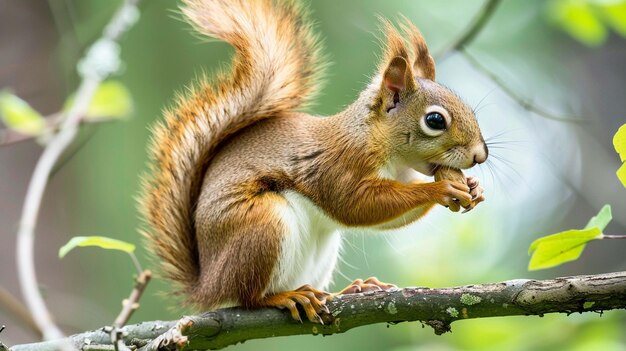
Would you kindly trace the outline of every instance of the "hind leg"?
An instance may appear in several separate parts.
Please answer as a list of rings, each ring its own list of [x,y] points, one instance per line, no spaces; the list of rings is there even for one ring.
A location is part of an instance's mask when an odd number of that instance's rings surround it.
[[[284,200],[279,194],[262,194],[229,209],[218,231],[224,246],[218,253],[218,259],[205,266],[209,274],[215,278],[210,284],[218,287],[222,296],[229,295],[243,306],[248,308],[271,307],[287,309],[295,320],[302,321],[298,308],[298,304],[306,314],[306,318],[312,322],[321,323],[320,313],[326,310],[325,301],[330,294],[316,289],[307,284],[291,291],[276,291],[271,284],[274,274],[283,274],[277,269],[281,266],[281,244],[287,234],[288,229],[274,206]],[[292,289],[296,287],[283,287],[279,289]],[[206,250],[210,249],[207,245]]]

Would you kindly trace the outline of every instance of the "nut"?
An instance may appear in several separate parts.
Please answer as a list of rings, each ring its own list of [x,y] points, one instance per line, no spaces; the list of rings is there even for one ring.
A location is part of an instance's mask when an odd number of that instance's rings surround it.
[[[439,166],[436,171],[434,177],[435,181],[446,180],[458,182],[462,183],[467,185],[465,176],[461,170],[459,169],[446,166]]]

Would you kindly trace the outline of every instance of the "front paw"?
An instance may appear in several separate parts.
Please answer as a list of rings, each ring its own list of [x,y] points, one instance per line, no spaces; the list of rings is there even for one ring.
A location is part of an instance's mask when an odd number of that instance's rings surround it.
[[[458,212],[461,207],[466,208],[471,206],[472,202],[472,197],[470,194],[470,188],[466,185],[459,182],[447,180],[436,181],[439,191],[436,198],[436,202],[448,208],[454,212]]]
[[[467,212],[471,210],[479,203],[485,200],[484,193],[484,188],[480,184],[479,180],[474,177],[467,177],[466,182],[469,188],[469,193],[471,196],[471,201],[468,207],[463,205],[464,209],[463,213]]]

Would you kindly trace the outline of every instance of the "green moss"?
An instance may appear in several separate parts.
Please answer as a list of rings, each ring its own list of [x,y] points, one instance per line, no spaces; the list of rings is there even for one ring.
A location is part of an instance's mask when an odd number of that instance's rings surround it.
[[[455,318],[458,317],[459,313],[457,309],[453,307],[448,307],[446,310],[446,311],[450,316]]]
[[[483,300],[478,296],[473,295],[465,293],[461,295],[460,302],[466,305],[472,305],[480,303]]]
[[[395,314],[397,313],[397,309],[394,302],[390,302],[387,306],[387,308],[386,309],[389,314]]]

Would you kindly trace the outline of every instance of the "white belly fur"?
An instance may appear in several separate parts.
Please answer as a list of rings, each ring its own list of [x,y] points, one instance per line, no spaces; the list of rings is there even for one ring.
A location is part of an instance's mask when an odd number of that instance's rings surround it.
[[[281,251],[278,264],[273,273],[265,293],[270,293],[294,290],[305,284],[309,284],[318,289],[326,290],[331,281],[332,275],[337,262],[341,246],[341,233],[345,228],[325,214],[307,198],[294,191],[287,191],[282,194],[288,203],[275,206],[275,210],[288,230],[281,245]],[[403,164],[391,162],[380,169],[379,176],[384,179],[394,179],[404,183],[409,183],[423,178],[419,173]],[[404,226],[413,221],[422,214],[423,209],[416,208],[393,220],[374,227],[379,230],[393,229]]]
[[[341,245],[341,225],[327,216],[307,198],[295,192],[289,191],[282,193],[288,202],[283,205],[278,205],[275,209],[288,230],[281,245],[281,251],[278,264],[273,273],[266,293],[270,293],[293,290],[305,284],[309,284],[318,289],[326,290],[331,281],[333,271],[336,265]]]

